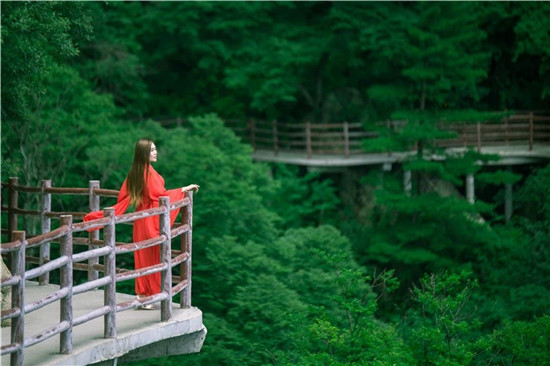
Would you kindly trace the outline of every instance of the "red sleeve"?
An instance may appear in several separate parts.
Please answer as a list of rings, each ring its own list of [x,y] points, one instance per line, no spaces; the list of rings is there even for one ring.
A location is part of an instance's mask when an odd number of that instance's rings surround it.
[[[171,203],[183,199],[185,196],[185,192],[182,192],[180,188],[169,190],[165,190],[164,180],[161,175],[151,168],[150,171],[148,182],[149,195],[150,199],[158,204],[159,198],[162,196],[168,196]],[[179,212],[179,209],[171,211],[171,225],[174,225],[175,219]]]
[[[154,169],[151,169],[148,179],[148,190],[149,198],[153,201],[158,202],[161,196],[166,196],[170,197],[170,202],[173,202],[182,199],[185,195],[180,188],[169,190],[165,190],[164,180],[161,175],[157,173]]]
[[[126,184],[126,180],[125,180],[119,192],[117,199],[117,203],[111,207],[115,209],[115,216],[123,214],[126,212],[130,204],[130,197],[127,188]],[[103,210],[91,212],[84,216],[83,222],[91,221],[96,219],[103,218]],[[86,230],[89,232],[101,229],[102,228],[97,228],[93,229]]]

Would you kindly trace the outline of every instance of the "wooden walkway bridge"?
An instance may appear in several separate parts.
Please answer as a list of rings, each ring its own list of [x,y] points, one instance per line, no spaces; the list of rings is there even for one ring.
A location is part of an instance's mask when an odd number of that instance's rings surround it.
[[[320,124],[305,123],[295,124],[251,120],[245,124],[234,121],[225,122],[244,141],[249,143],[253,148],[253,158],[258,161],[277,162],[315,167],[370,165],[400,162],[415,151],[414,146],[409,153],[388,151],[366,152],[362,146],[365,140],[378,137],[380,132],[365,130],[362,124],[344,122],[340,123]],[[498,154],[503,158],[500,163],[505,165],[527,163],[543,159],[550,159],[550,114],[527,112],[504,117],[499,121],[488,121],[472,123],[442,125],[442,129],[454,133],[454,138],[431,141],[435,146],[457,152],[472,148],[483,153]],[[389,131],[400,130],[407,121],[387,121],[382,127]]]
[[[253,149],[253,157],[256,161],[277,162],[314,167],[339,167],[381,164],[400,162],[409,155],[414,153],[414,146],[408,153],[399,153],[392,151],[379,151],[367,152],[362,146],[365,141],[379,136],[380,130],[394,132],[402,128],[407,121],[388,121],[374,124],[379,130],[367,130],[362,123],[282,123],[276,120],[270,121],[260,121],[253,119],[247,121],[226,119],[225,123],[242,141],[251,145]],[[441,129],[454,133],[454,138],[431,141],[435,146],[458,152],[473,148],[482,153],[499,154],[502,158],[499,164],[509,165],[530,163],[550,158],[550,113],[545,112],[521,112],[504,117],[498,121],[482,121],[474,123],[441,124]],[[162,126],[183,126],[186,120],[181,118],[159,119]]]
[[[51,181],[43,181],[41,187],[19,186],[17,178],[10,178],[9,183],[2,183],[2,202],[7,192],[9,205],[1,207],[8,217],[8,228],[1,231],[13,240],[2,243],[0,252],[8,261],[11,274],[2,273],[1,290],[11,289],[11,302],[1,313],[2,322],[10,320],[12,326],[2,329],[2,364],[21,365],[37,365],[116,364],[117,360],[128,361],[136,359],[199,352],[206,334],[200,310],[191,306],[192,213],[193,197],[192,191],[182,200],[170,203],[168,197],[160,197],[160,207],[142,211],[115,216],[112,208],[104,208],[104,218],[88,222],[73,222],[73,218],[82,218],[86,212],[52,212],[52,195],[88,195],[90,211],[100,210],[100,197],[117,197],[118,191],[101,189],[98,181],[90,181],[89,188],[60,188],[51,186]],[[116,242],[117,226],[150,216],[159,216],[160,236],[142,242],[132,243]],[[139,301],[132,295],[117,293],[117,283],[133,279],[156,272],[161,272],[161,292]],[[160,264],[136,270],[123,267],[122,254],[160,244]],[[41,234],[33,237],[17,229],[18,215],[37,216],[41,219]],[[41,210],[27,210],[18,207],[19,193],[40,194]],[[170,211],[182,208],[182,221],[170,228]],[[134,311],[138,306],[160,302],[160,311]],[[50,273],[60,276],[58,285],[50,284]],[[99,239],[99,231],[86,232],[95,228],[102,228],[103,238]],[[179,306],[173,303],[172,298],[179,294]],[[51,230],[52,220],[56,221],[57,228]],[[175,244],[179,235],[179,249]],[[76,275],[79,270],[88,273]]]

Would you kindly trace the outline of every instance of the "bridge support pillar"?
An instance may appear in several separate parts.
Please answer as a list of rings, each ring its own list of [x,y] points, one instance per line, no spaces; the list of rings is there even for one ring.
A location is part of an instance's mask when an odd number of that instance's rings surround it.
[[[405,170],[403,173],[403,184],[406,195],[410,196],[412,189],[412,175],[410,170]]]
[[[468,174],[466,177],[466,193],[467,201],[472,204],[475,202],[475,193],[474,182],[474,178],[473,174]]]
[[[506,185],[505,183],[505,220],[507,224],[510,220],[512,216],[513,210],[513,186],[511,183],[507,183]]]

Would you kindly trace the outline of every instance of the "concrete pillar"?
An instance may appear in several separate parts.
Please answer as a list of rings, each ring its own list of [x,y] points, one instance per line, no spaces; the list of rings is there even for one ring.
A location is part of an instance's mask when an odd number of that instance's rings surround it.
[[[512,216],[513,210],[513,186],[511,183],[507,183],[506,185],[505,183],[505,219],[506,223],[509,222]]]
[[[467,201],[472,204],[474,203],[475,199],[474,179],[474,178],[473,174],[468,174],[466,177],[466,193]]]
[[[406,195],[410,196],[412,189],[412,174],[410,170],[405,170],[403,174],[403,184]]]

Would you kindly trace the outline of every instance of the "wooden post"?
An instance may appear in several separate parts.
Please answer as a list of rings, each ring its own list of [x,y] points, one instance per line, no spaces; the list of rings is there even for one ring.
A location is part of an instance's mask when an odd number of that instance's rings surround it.
[[[41,216],[41,235],[50,232],[51,228],[51,219],[45,214],[51,211],[51,193],[46,193],[45,190],[51,186],[51,180],[42,180],[42,193]],[[50,242],[46,242],[40,246],[40,252],[39,265],[41,266],[50,260]],[[39,281],[39,285],[44,285],[49,284],[49,271],[40,276]]]
[[[25,258],[26,246],[25,231],[14,231],[12,237],[13,241],[20,241],[21,243],[19,248],[16,252],[12,253],[11,271],[13,276],[19,276],[19,283],[12,287],[12,308],[17,308],[21,310],[20,315],[12,319],[11,328],[11,343],[19,344],[21,348],[17,351],[11,354],[10,359],[10,366],[23,365],[24,355],[24,319],[25,314],[24,310],[25,304]],[[10,186],[12,181],[10,177]]]
[[[72,229],[67,234],[60,238],[60,252],[61,256],[68,256],[68,263],[60,268],[60,289],[68,288],[68,295],[60,300],[60,322],[69,322],[69,328],[66,330],[60,333],[60,353],[65,354],[71,353],[73,348],[72,341],[73,315],[72,301],[73,293],[73,267],[72,256],[73,252],[72,243]],[[72,215],[62,215],[60,225],[71,227],[72,225]]]
[[[478,121],[476,125],[477,131],[477,151],[480,152],[481,150],[481,125]]]
[[[274,153],[277,157],[278,153],[278,138],[277,121],[275,120],[273,120],[272,125],[273,139]]]
[[[311,125],[309,121],[307,121],[306,124],[306,147],[307,157],[310,158],[312,154],[311,137]]]
[[[533,149],[534,135],[534,125],[533,112],[529,112],[529,151],[532,151]]]
[[[182,121],[180,117],[177,117],[176,121],[177,123],[177,127],[180,128],[182,127]]]
[[[112,338],[116,337],[116,267],[115,244],[116,231],[115,228],[115,211],[112,207],[104,209],[104,217],[109,217],[111,222],[103,227],[104,246],[111,248],[109,254],[105,255],[104,260],[105,267],[104,272],[105,277],[111,277],[111,282],[105,286],[104,295],[104,305],[110,308],[109,313],[105,314],[104,319],[104,338]]]
[[[100,181],[96,180],[89,180],[89,206],[90,212],[99,211],[100,209],[100,196],[95,193],[94,190],[96,188],[100,188]],[[97,257],[88,259],[88,281],[92,281],[98,279],[98,271],[93,269],[93,266],[98,264],[99,262]],[[88,236],[88,250],[91,250],[97,248],[97,246],[93,244],[93,240],[99,240],[99,230],[95,230],[90,232]]]
[[[18,177],[10,177],[9,180],[8,195],[9,193],[8,200],[8,237],[12,237],[14,232],[17,230],[17,214],[14,212],[18,205],[18,193],[16,187],[18,184]]]
[[[255,121],[252,117],[252,119],[250,119],[249,124],[250,132],[249,130],[250,136],[250,142],[254,152],[256,151],[255,131]]]
[[[343,125],[344,133],[345,152],[345,155],[348,156],[350,155],[350,150],[349,131],[349,125],[347,121],[345,121]]]
[[[180,308],[187,308],[191,307],[191,298],[192,282],[191,278],[192,270],[192,233],[193,211],[193,191],[186,192],[186,196],[190,199],[190,203],[185,207],[185,214],[182,222],[187,223],[189,230],[183,234],[183,240],[181,250],[184,252],[190,253],[188,259],[181,264],[180,269],[180,273],[181,279],[187,280],[187,286],[182,291],[180,297]]]
[[[170,218],[170,211],[169,207],[170,203],[170,199],[167,195],[159,198],[159,207],[161,207],[165,210],[159,216],[159,221],[160,235],[166,237],[165,241],[161,244],[160,259],[160,263],[167,265],[167,269],[161,272],[161,292],[167,294],[167,299],[161,301],[161,321],[168,321],[172,316],[172,277],[171,254],[171,241]]]

